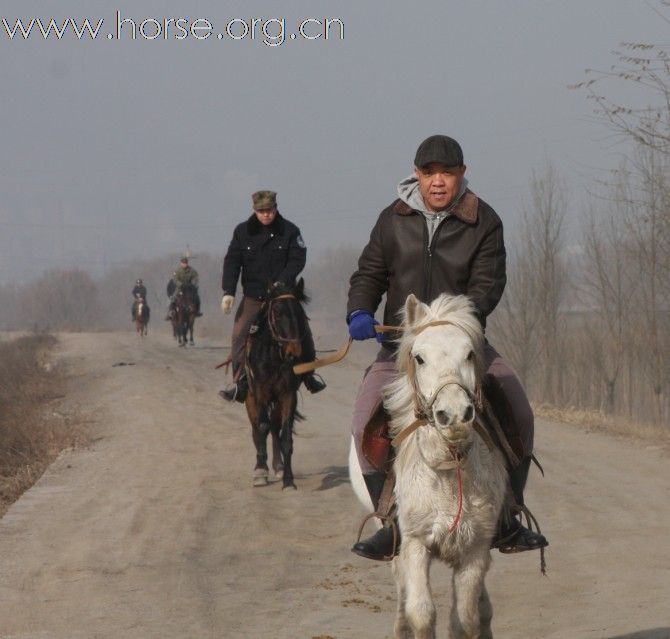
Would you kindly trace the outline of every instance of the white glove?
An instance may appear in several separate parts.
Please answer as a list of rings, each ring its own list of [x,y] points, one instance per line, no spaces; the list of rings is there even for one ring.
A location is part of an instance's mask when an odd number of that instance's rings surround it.
[[[222,298],[221,304],[221,308],[224,314],[230,314],[234,303],[234,296],[225,294]]]

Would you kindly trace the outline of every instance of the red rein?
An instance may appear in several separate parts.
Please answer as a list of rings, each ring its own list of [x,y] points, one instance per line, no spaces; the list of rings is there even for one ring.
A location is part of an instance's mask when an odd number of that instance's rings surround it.
[[[458,489],[458,510],[455,518],[453,522],[448,531],[450,533],[454,531],[458,524],[460,520],[462,512],[463,498],[462,478],[460,466],[456,468],[457,473]]]

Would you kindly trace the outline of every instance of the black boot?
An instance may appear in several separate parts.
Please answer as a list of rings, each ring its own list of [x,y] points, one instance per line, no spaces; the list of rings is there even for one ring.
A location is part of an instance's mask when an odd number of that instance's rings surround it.
[[[233,384],[226,389],[220,391],[219,395],[228,401],[237,401],[243,404],[246,399],[249,387],[247,377],[245,372],[242,373],[237,382]]]
[[[492,547],[496,547],[503,553],[514,553],[540,549],[548,546],[548,542],[544,535],[523,526],[518,515],[504,508],[499,526],[499,533],[492,543]],[[531,457],[525,457],[517,468],[509,470],[510,483],[516,503],[520,506],[524,506],[523,491],[525,487],[531,461]]]
[[[374,560],[383,561],[387,561],[396,555],[400,541],[400,537],[397,524],[397,519],[395,519],[397,535],[396,543],[394,547],[394,536],[393,527],[386,521],[384,526],[371,536],[354,544],[351,550],[360,556]],[[386,473],[376,472],[375,473],[363,475],[366,485],[376,511],[379,501],[386,478]]]
[[[325,389],[326,388],[326,384],[321,377],[313,373],[310,373],[303,375],[303,382],[306,388],[310,393],[315,394]]]

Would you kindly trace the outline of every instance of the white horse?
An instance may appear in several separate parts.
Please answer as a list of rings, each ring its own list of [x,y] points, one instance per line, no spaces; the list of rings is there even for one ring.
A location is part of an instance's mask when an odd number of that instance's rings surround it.
[[[397,639],[433,639],[435,635],[435,610],[429,580],[429,564],[435,556],[452,567],[453,602],[450,623],[450,637],[457,639],[492,638],[491,624],[492,608],[484,582],[491,561],[490,547],[506,495],[508,481],[503,455],[479,434],[475,420],[481,381],[484,373],[483,331],[468,297],[442,295],[428,306],[410,294],[404,308],[404,332],[399,344],[398,361],[399,377],[385,390],[384,404],[391,417],[391,434],[403,440],[396,443],[396,458],[394,463],[401,546],[392,566],[398,593],[398,602],[395,634]],[[350,456],[352,484],[363,504],[369,506],[370,500],[360,477],[360,468],[355,454]]]

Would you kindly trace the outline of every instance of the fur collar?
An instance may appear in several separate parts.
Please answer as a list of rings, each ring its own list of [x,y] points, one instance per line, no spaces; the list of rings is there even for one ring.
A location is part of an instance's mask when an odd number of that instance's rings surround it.
[[[469,188],[450,212],[450,213],[460,220],[468,224],[476,224],[478,217],[478,211],[479,199]],[[404,215],[410,215],[415,211],[410,206],[400,199],[393,204],[393,209],[397,214]]]

